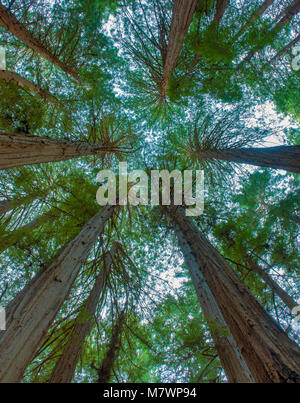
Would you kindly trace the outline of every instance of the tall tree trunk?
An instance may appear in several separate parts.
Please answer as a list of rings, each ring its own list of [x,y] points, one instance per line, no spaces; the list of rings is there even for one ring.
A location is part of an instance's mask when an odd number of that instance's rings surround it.
[[[181,53],[184,39],[187,33],[192,20],[193,15],[195,11],[198,0],[174,0],[173,6],[173,10],[172,19],[168,41],[168,46],[165,60],[163,62],[163,75],[161,85],[161,95],[164,99],[166,97],[169,81],[173,71],[175,68]]]
[[[17,84],[20,88],[26,89],[27,88],[32,92],[37,94],[41,97],[46,101],[53,103],[60,103],[60,101],[53,95],[49,92],[40,88],[40,87],[30,81],[15,73],[7,70],[0,70],[0,79],[7,83],[7,84],[12,82]]]
[[[97,144],[88,143],[77,141],[64,140],[38,136],[27,134],[17,134],[1,133],[0,131],[0,170],[3,170],[15,167],[50,162],[62,161],[83,156],[95,155],[107,152],[112,152],[117,151],[117,147],[108,146],[104,146]]]
[[[230,0],[217,0],[216,9],[215,15],[212,24],[216,27],[218,27],[221,20],[224,14],[226,9],[229,4]]]
[[[233,162],[277,169],[281,169],[292,172],[299,173],[300,171],[300,145],[294,146],[281,146],[261,148],[239,148],[235,149],[211,150],[197,150],[196,152],[199,160],[207,160],[212,159],[223,160]]]
[[[251,383],[254,381],[246,364],[230,332],[228,333],[228,328],[221,312],[207,284],[203,275],[199,269],[196,259],[188,243],[179,228],[175,223],[174,227],[181,250],[184,256],[186,265],[189,270],[194,287],[204,315],[209,327],[220,360],[229,382],[236,383]]]
[[[192,220],[185,216],[184,210],[180,207],[171,207],[169,213],[174,224],[179,226],[184,237],[196,259],[199,269],[202,273],[216,301],[228,327],[255,381],[262,383],[300,383],[300,350],[294,341],[290,340],[283,330],[258,302],[224,259],[199,230]]]
[[[75,321],[74,327],[67,341],[63,352],[59,358],[51,374],[50,383],[70,383],[74,377],[75,372],[78,360],[80,356],[85,339],[89,334],[92,328],[94,317],[100,296],[104,293],[107,279],[110,273],[114,257],[117,251],[118,245],[116,242],[110,251],[105,256],[102,269],[100,273],[97,277],[94,285],[87,300],[83,304]]]
[[[271,289],[285,304],[288,308],[292,311],[294,307],[299,305],[278,283],[273,280],[269,274],[265,271],[248,255],[247,254],[246,259],[246,260],[252,270],[256,272],[265,282]]]
[[[0,382],[19,382],[22,378],[25,370],[35,355],[36,351],[49,329],[58,312],[69,293],[72,286],[81,268],[88,256],[99,235],[103,232],[105,224],[113,214],[114,206],[105,206],[85,224],[80,233],[73,239],[48,268],[41,270],[15,298],[6,308],[7,326],[7,331],[0,331]]]
[[[32,35],[22,23],[18,21],[16,17],[4,6],[0,3],[0,24],[6,28],[20,40],[26,44],[30,48],[45,58],[71,76],[77,81],[79,81],[78,73],[68,66],[59,60],[60,59],[56,56],[48,49],[37,39]]]
[[[98,378],[97,383],[108,383],[111,379],[112,374],[115,362],[118,357],[121,347],[122,332],[124,323],[126,316],[126,312],[124,309],[120,314],[113,328],[112,333],[111,339],[107,350],[100,366],[98,370]]]
[[[232,41],[234,43],[256,20],[264,13],[267,8],[271,6],[274,2],[274,0],[265,0],[263,4],[258,8],[244,26],[242,26],[242,27],[234,37]]]

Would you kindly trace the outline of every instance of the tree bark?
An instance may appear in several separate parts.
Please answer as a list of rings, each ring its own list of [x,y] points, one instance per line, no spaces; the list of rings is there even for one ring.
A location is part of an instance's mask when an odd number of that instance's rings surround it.
[[[6,308],[7,326],[7,331],[0,331],[0,382],[18,382],[22,379],[25,370],[33,358],[37,349],[45,336],[63,303],[68,295],[73,284],[82,266],[85,262],[100,233],[102,233],[106,223],[112,215],[115,206],[105,206],[84,226],[79,234],[73,239],[48,268],[41,270],[15,298]]]
[[[20,22],[17,19],[7,8],[0,3],[0,24],[7,29],[20,40],[26,44],[30,48],[45,58],[71,76],[77,81],[79,81],[78,73],[68,66],[60,61],[58,57],[56,56],[28,31],[26,27]]]
[[[256,272],[265,282],[271,289],[285,304],[292,312],[293,308],[299,305],[289,294],[272,279],[270,275],[259,266],[250,256],[246,256],[246,260],[252,270]]]
[[[267,313],[224,259],[199,230],[197,226],[190,219],[184,215],[184,210],[180,208],[170,207],[170,215],[174,224],[178,225],[186,241],[189,245],[200,269],[216,301],[228,327],[255,381],[261,383],[300,383],[300,351],[295,342],[290,339],[271,316]]]
[[[246,364],[230,332],[228,334],[228,328],[221,312],[207,284],[203,275],[199,269],[196,259],[188,243],[177,225],[175,223],[174,227],[182,253],[183,253],[186,265],[189,270],[194,287],[200,304],[205,318],[208,324],[217,352],[226,375],[229,382],[234,383],[253,383],[254,381]]]
[[[48,102],[55,103],[60,103],[60,101],[53,95],[49,92],[40,88],[40,87],[30,81],[15,73],[7,70],[0,70],[0,79],[4,81],[8,84],[12,82],[17,84],[18,86],[19,87],[24,89],[27,88],[32,92],[37,94],[46,101]]]
[[[197,150],[196,152],[199,160],[204,160],[215,159],[239,163],[284,170],[297,173],[300,173],[300,145],[294,146],[283,146],[260,148],[240,148],[234,149],[212,150]]]
[[[97,383],[108,383],[111,379],[112,374],[115,361],[118,357],[121,347],[122,332],[124,323],[126,316],[126,312],[122,311],[119,316],[113,328],[112,333],[111,340],[108,348],[103,359],[100,367],[98,370],[98,378]]]
[[[168,41],[168,46],[165,60],[163,62],[163,75],[161,85],[161,95],[164,99],[166,97],[169,81],[173,71],[175,68],[181,53],[184,39],[187,33],[192,20],[193,15],[195,11],[198,0],[174,0],[173,6],[173,10],[172,19]]]
[[[84,156],[95,155],[107,152],[112,152],[117,151],[117,147],[105,146],[97,144],[66,140],[56,139],[26,134],[17,134],[1,133],[0,131],[0,170],[3,170],[20,166],[30,165],[50,162],[63,161]]]
[[[217,0],[216,9],[215,15],[212,24],[216,27],[218,27],[221,20],[227,7],[229,4],[230,0]]]
[[[100,296],[104,293],[107,279],[110,273],[113,260],[118,248],[118,244],[116,242],[112,247],[111,251],[106,254],[101,272],[97,277],[94,285],[87,300],[83,303],[71,334],[69,337],[63,352],[59,358],[51,374],[50,383],[70,383],[74,377],[75,372],[78,360],[80,356],[85,339],[89,334],[92,328],[93,322]]]

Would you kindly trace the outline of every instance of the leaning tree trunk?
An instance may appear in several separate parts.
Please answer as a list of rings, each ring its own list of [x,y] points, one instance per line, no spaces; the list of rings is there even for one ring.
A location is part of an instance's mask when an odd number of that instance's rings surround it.
[[[77,81],[79,81],[78,73],[68,66],[59,60],[59,58],[55,55],[48,49],[37,39],[32,35],[22,23],[18,21],[16,17],[4,6],[0,2],[0,24],[10,31],[14,35],[20,40],[25,43],[28,47],[32,49],[71,76]]]
[[[198,0],[174,0],[173,9],[172,19],[168,41],[168,46],[166,56],[163,62],[163,75],[161,84],[160,89],[162,98],[166,97],[169,81],[173,71],[175,68],[181,53],[184,39],[187,33],[192,20],[193,15],[195,11]]]
[[[199,230],[192,220],[185,216],[183,208],[172,207],[169,212],[174,224],[179,226],[185,240],[189,245],[196,259],[199,269],[202,273],[216,301],[228,327],[255,381],[262,383],[300,383],[300,350],[296,343],[290,339],[276,322],[263,308],[225,260]]]
[[[202,273],[199,269],[196,259],[188,243],[185,239],[179,227],[176,224],[174,227],[181,250],[184,256],[186,265],[189,270],[194,287],[204,315],[209,327],[217,352],[226,375],[229,382],[234,383],[251,383],[254,381],[246,364],[232,336],[228,330],[226,323],[212,293],[209,288]]]
[[[51,162],[62,161],[83,156],[95,155],[107,152],[112,152],[117,151],[117,147],[105,146],[97,144],[88,143],[77,141],[64,140],[25,134],[16,134],[0,133],[0,170],[3,170],[20,166]]]
[[[252,270],[256,272],[265,282],[271,289],[284,303],[292,312],[293,308],[299,305],[279,284],[272,279],[270,275],[259,266],[251,257],[247,255],[246,260]]]
[[[126,312],[122,311],[119,316],[113,328],[112,333],[111,339],[107,350],[104,357],[98,370],[98,378],[97,383],[108,383],[111,379],[112,374],[115,362],[118,357],[121,347],[122,332],[124,323],[126,316]]]
[[[212,150],[197,150],[196,152],[199,160],[205,160],[214,159],[228,161],[237,163],[248,164],[262,167],[266,167],[276,169],[280,169],[292,172],[299,173],[300,171],[300,145],[294,146],[283,146],[260,148],[240,148],[234,149]]]
[[[56,104],[60,102],[56,97],[49,92],[40,88],[40,87],[28,80],[24,78],[16,73],[6,70],[0,70],[0,79],[4,81],[6,84],[13,83],[17,84],[17,86],[24,89],[28,88],[33,93],[37,94],[46,101],[49,102],[54,103]]]
[[[217,0],[216,6],[216,10],[214,18],[212,22],[213,26],[218,27],[221,20],[224,14],[226,9],[230,2],[230,0]]]
[[[50,383],[70,383],[74,377],[75,372],[78,360],[81,354],[83,345],[86,337],[88,336],[91,330],[100,296],[104,293],[106,285],[107,279],[109,276],[114,257],[117,251],[118,245],[116,242],[110,251],[105,256],[102,269],[99,275],[97,276],[94,287],[92,289],[88,298],[81,307],[78,315],[71,333],[66,343],[65,347],[54,368],[51,375]]]
[[[7,324],[7,331],[0,331],[0,382],[19,382],[22,378],[25,370],[33,358],[37,349],[45,336],[63,303],[68,295],[73,284],[92,247],[95,243],[99,235],[104,229],[105,224],[112,215],[114,206],[105,206],[84,226],[79,234],[73,239],[48,268],[41,270],[15,298],[8,306],[6,310]]]

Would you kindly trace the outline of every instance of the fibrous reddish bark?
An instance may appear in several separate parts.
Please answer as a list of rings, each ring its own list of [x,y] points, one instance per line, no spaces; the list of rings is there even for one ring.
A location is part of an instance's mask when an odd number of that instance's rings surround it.
[[[69,159],[98,154],[117,151],[117,149],[109,146],[104,146],[97,144],[66,140],[56,139],[26,134],[19,134],[0,133],[0,169],[3,170],[20,166],[59,161],[69,160]]]
[[[215,149],[207,150],[197,150],[196,152],[199,160],[205,160],[214,159],[252,165],[277,169],[281,169],[292,172],[299,173],[300,171],[300,146],[296,145],[297,146],[283,146],[260,148],[240,148],[213,150]]]
[[[173,221],[178,226],[196,259],[199,269],[203,275],[215,299],[227,325],[248,367],[255,382],[268,383],[300,383],[300,351],[295,342],[290,339],[275,321],[263,308],[225,260],[199,230],[192,220],[185,216],[183,208],[171,207],[171,213]]]
[[[92,247],[103,230],[106,223],[112,215],[115,206],[105,206],[85,225],[77,236],[73,239],[48,268],[41,270],[15,298],[6,308],[7,326],[7,331],[0,331],[0,382],[19,382],[22,378],[25,370],[33,358],[42,340],[45,336],[63,303],[68,295],[73,284]]]
[[[181,53],[184,39],[187,33],[192,20],[193,15],[195,11],[198,0],[174,0],[172,16],[172,20],[168,40],[168,46],[166,56],[164,61],[163,59],[163,75],[161,85],[160,87],[161,95],[164,99],[166,97],[169,81],[173,71],[175,68]]]
[[[110,251],[105,256],[102,269],[100,273],[97,277],[94,285],[87,300],[83,304],[80,310],[73,329],[66,343],[65,347],[52,372],[50,380],[51,383],[67,383],[71,382],[74,376],[78,360],[80,356],[85,339],[89,334],[91,330],[100,296],[104,293],[107,279],[110,273],[113,260],[118,248],[118,244],[116,242]]]
[[[205,279],[199,268],[194,255],[188,243],[179,228],[175,222],[174,227],[180,247],[185,259],[185,264],[189,270],[194,287],[200,304],[205,318],[210,328],[210,330],[217,352],[226,375],[229,382],[234,383],[251,383],[254,381],[246,364],[232,336],[228,330],[226,323],[212,293],[209,288]]]
[[[56,56],[28,31],[26,27],[4,6],[0,2],[0,24],[6,28],[20,40],[26,44],[30,48],[45,58],[71,76],[77,81],[79,81],[78,73],[68,66],[59,60],[60,59]]]

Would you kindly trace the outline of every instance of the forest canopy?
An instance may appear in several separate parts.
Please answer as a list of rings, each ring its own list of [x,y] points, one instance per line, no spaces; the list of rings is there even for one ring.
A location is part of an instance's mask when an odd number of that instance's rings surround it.
[[[300,0],[0,0],[0,383],[300,383],[299,199],[300,145]],[[188,202],[175,203],[177,180],[170,180],[170,203],[151,203],[147,192],[147,203],[121,203],[121,188],[128,193],[138,184],[140,191],[135,193],[142,198],[142,171],[153,185],[153,171],[204,172],[204,208],[193,216],[186,214]],[[99,206],[97,194],[106,195],[107,180],[98,174],[105,171],[115,172],[116,203]],[[126,163],[129,171],[141,172],[124,184],[118,170],[120,163]],[[194,175],[191,184],[195,204],[200,187]],[[158,193],[164,186],[157,178]]]

